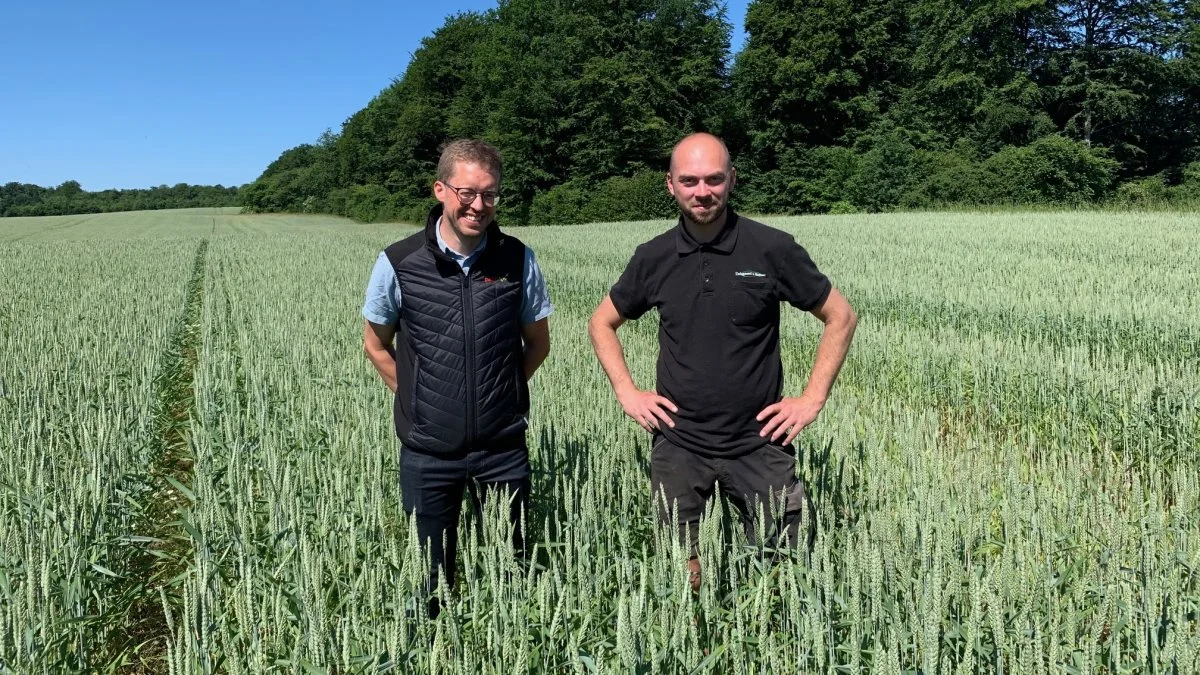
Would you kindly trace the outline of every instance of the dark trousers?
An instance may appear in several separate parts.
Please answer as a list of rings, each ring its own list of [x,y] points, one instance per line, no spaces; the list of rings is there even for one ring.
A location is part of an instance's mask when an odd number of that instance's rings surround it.
[[[406,513],[415,516],[418,535],[423,545],[428,547],[431,564],[427,591],[432,592],[437,589],[439,575],[444,573],[447,586],[453,588],[456,565],[458,526],[464,491],[469,494],[478,522],[481,518],[485,500],[493,498],[508,499],[510,521],[513,525],[513,547],[523,557],[526,549],[520,519],[528,508],[530,485],[530,466],[527,448],[520,448],[498,451],[475,451],[447,457],[428,454],[402,447],[400,455],[401,489],[403,506]],[[437,602],[432,602],[430,607],[432,615],[437,613]]]
[[[751,544],[774,549],[784,546],[794,548],[802,544],[811,547],[815,532],[814,512],[804,487],[797,477],[794,447],[766,443],[750,453],[730,458],[707,457],[680,447],[655,434],[651,454],[651,477],[654,499],[661,524],[668,525],[673,521],[673,511],[677,511],[680,540],[690,541],[693,557],[697,552],[699,522],[709,499],[713,497],[718,481],[724,497],[739,512],[747,538]],[[766,541],[759,542],[760,515],[769,521],[761,523],[766,534]]]

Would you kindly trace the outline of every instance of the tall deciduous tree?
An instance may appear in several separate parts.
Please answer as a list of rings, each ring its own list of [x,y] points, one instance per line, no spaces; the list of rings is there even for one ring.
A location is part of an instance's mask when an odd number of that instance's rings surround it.
[[[733,81],[750,144],[743,155],[748,191],[747,199],[753,208],[766,208],[790,190],[791,178],[809,162],[806,147],[850,144],[858,133],[870,127],[897,96],[905,78],[910,35],[907,14],[912,0],[898,2],[834,0],[754,0],[748,7],[745,23],[748,39],[734,66]]]
[[[668,147],[681,135],[694,129],[720,129],[729,113],[727,62],[730,28],[715,0],[502,0],[496,9],[484,14],[468,13],[452,17],[417,49],[403,76],[347,121],[327,154],[308,159],[334,163],[336,180],[327,200],[331,209],[348,214],[357,200],[371,198],[369,212],[414,215],[427,200],[440,145],[451,138],[473,136],[494,142],[506,156],[503,213],[522,222],[535,196],[569,181],[587,189],[615,176],[628,176],[651,167],[661,172]],[[387,195],[357,188],[368,185],[383,186]],[[259,181],[271,181],[277,170],[270,168]]]

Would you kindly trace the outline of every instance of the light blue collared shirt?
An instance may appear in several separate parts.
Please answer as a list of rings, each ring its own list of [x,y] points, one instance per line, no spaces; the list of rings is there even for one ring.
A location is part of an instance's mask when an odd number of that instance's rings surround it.
[[[394,325],[398,321],[402,298],[401,291],[392,266],[385,253],[381,252],[377,258],[368,283],[362,314],[367,321],[380,325]],[[533,323],[549,316],[554,309],[549,297],[545,281],[532,249],[526,245],[523,275],[521,317],[522,324]],[[440,234],[440,221],[435,227],[437,246],[459,264],[465,274],[469,273],[471,267],[488,243],[486,233],[476,248],[466,256],[450,248]]]

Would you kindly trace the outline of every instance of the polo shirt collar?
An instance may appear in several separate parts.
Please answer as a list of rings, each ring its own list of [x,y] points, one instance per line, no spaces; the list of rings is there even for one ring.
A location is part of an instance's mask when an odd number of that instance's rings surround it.
[[[438,247],[438,249],[456,261],[461,261],[471,259],[484,251],[488,242],[488,230],[485,231],[481,240],[474,250],[464,255],[450,247],[444,239],[440,231],[441,217],[438,220],[435,224],[435,236]]]
[[[703,245],[722,253],[732,253],[736,244],[738,232],[737,223],[738,217],[731,207],[726,206],[725,224],[715,238]],[[677,251],[681,256],[694,252],[703,246],[693,238],[685,226],[683,217],[681,214],[676,229],[676,239]]]
[[[440,235],[440,220],[443,214],[443,207],[442,203],[437,203],[431,209],[427,217],[425,228],[425,235],[427,246],[440,256],[453,261],[463,260],[462,256],[456,254],[452,256],[447,253],[448,248]],[[487,242],[503,244],[505,237],[494,219],[486,229],[484,237],[480,244],[471,255],[481,253],[484,249]]]

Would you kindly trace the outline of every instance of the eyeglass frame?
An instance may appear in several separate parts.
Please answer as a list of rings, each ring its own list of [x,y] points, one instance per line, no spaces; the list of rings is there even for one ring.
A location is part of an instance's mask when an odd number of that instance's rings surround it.
[[[497,191],[479,191],[469,188],[460,188],[452,185],[445,181],[439,181],[452,190],[462,205],[470,205],[475,201],[475,197],[481,197],[485,206],[493,207],[500,202],[500,193]],[[462,196],[464,191],[472,194],[471,199],[467,200]]]

